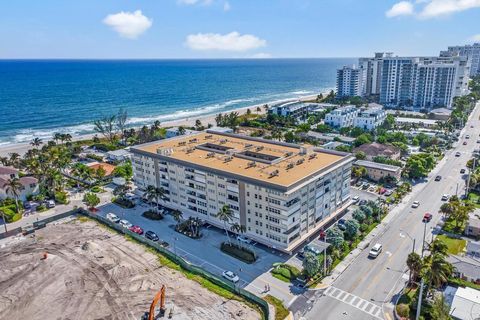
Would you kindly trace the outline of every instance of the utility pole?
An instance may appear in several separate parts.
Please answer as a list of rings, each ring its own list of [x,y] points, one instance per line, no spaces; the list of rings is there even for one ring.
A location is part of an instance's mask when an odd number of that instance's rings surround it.
[[[418,320],[420,316],[421,311],[422,299],[423,295],[424,279],[422,278],[420,286],[420,290],[418,300],[417,306],[417,310],[415,319]]]
[[[421,256],[423,259],[424,255],[425,242],[426,232],[426,227],[428,222],[425,221],[424,224],[424,229],[423,238],[422,245]]]

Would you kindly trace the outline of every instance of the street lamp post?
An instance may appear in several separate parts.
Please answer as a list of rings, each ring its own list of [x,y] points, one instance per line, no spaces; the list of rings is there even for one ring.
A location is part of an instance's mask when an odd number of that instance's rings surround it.
[[[413,243],[412,246],[412,253],[416,252],[415,251],[415,247],[416,239],[412,237],[411,237],[409,233],[403,230],[400,230],[400,231],[405,233]],[[409,286],[411,283],[412,271],[410,268],[409,273]]]
[[[418,298],[417,308],[416,317],[415,319],[418,320],[420,316],[422,300],[423,295],[424,281],[423,277],[422,277],[420,285],[420,290]],[[424,221],[424,231],[422,245],[422,249],[421,256],[423,259],[424,253],[425,245],[426,227],[428,222],[426,221]]]

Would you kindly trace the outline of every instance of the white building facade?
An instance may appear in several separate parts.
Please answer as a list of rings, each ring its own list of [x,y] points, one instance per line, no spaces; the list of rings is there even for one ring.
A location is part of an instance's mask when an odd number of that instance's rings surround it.
[[[470,73],[469,73],[472,77],[480,74],[480,43],[475,43],[471,45],[457,46],[451,46],[445,51],[440,51],[440,57],[444,57],[463,56],[468,57],[471,63]]]
[[[352,105],[348,105],[350,106],[345,106],[337,108],[338,109],[333,110],[325,116],[324,122],[328,125],[336,128],[340,128],[353,126],[358,113],[358,108]]]
[[[342,69],[338,69],[337,72],[336,84],[337,94],[338,97],[346,97],[361,96],[365,96],[366,74],[365,70],[362,68],[357,68],[354,66],[350,67],[345,65]]]
[[[226,204],[234,214],[231,223],[238,223],[246,227],[246,236],[256,241],[289,253],[317,232],[327,220],[332,219],[349,205],[350,174],[353,158],[345,153],[318,149],[307,151],[299,146],[230,134],[211,133],[207,132],[185,138],[168,139],[157,143],[132,148],[135,183],[140,190],[144,190],[150,185],[163,187],[166,192],[165,206],[180,210],[186,217],[195,216],[223,229],[223,222],[216,217],[219,210]],[[322,157],[336,159],[326,167],[312,168],[321,162]],[[284,150],[283,156],[273,159],[272,155],[262,154],[271,150]],[[301,178],[293,183],[282,184],[296,174]],[[194,146],[181,149],[189,144],[188,139],[197,141]],[[265,169],[278,168],[266,176]],[[232,148],[241,145],[248,149],[241,150]],[[257,161],[251,161],[250,156],[256,157]],[[208,140],[208,143],[200,144],[202,140]],[[250,151],[252,146],[259,152]],[[303,168],[308,171],[303,175]],[[185,161],[191,157],[193,161]],[[231,170],[226,168],[231,164]]]
[[[387,115],[384,109],[380,107],[376,107],[374,108],[365,108],[360,110],[354,120],[354,126],[366,130],[371,131],[375,129],[383,124]]]

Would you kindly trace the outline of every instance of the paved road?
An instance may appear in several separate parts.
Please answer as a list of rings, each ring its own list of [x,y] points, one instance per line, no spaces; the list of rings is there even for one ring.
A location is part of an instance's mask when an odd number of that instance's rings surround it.
[[[406,265],[406,258],[412,250],[413,242],[411,238],[417,239],[415,249],[417,253],[421,252],[422,241],[425,227],[427,241],[432,240],[434,228],[442,218],[438,211],[442,203],[441,198],[442,194],[455,194],[458,186],[459,195],[464,191],[465,177],[460,174],[460,169],[464,167],[473,150],[480,146],[476,143],[480,133],[480,108],[478,104],[466,126],[459,142],[453,149],[449,151],[429,177],[428,182],[415,185],[410,197],[405,200],[403,204],[392,210],[393,217],[385,228],[385,232],[379,234],[373,242],[380,242],[383,246],[383,252],[376,260],[368,259],[368,249],[363,251],[331,286],[320,295],[306,313],[299,312],[295,315],[297,319],[301,318],[310,319],[361,319],[392,319],[393,302],[408,278],[408,273]],[[432,212],[434,217],[431,222],[426,225],[421,222],[424,212]],[[411,208],[411,203],[416,200],[422,204],[416,209]],[[462,144],[467,134],[471,136],[466,146]],[[444,178],[438,182],[433,179],[438,174]],[[457,151],[462,152],[460,157],[454,156]]]

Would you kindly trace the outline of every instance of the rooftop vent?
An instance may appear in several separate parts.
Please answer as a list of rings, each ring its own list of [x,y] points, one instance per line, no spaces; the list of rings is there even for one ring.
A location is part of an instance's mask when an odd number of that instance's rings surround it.
[[[254,145],[252,144],[245,144],[245,147],[248,148],[252,147]]]
[[[256,162],[255,161],[251,161],[250,163],[249,161],[246,168],[251,168],[256,166]]]
[[[286,168],[288,170],[293,168],[294,167],[294,163],[289,163]]]
[[[262,146],[258,146],[256,149],[256,151],[260,151],[264,149],[264,147]]]
[[[186,151],[187,155],[188,154],[192,153],[195,149],[196,148],[188,148]]]
[[[206,157],[209,158],[211,158],[215,156],[215,153],[214,152],[211,152],[207,153]]]
[[[315,158],[316,158],[317,154],[314,153],[309,155],[309,160],[311,160]]]
[[[302,158],[300,159],[298,159],[296,163],[298,165],[302,164],[304,161],[304,159]]]
[[[185,146],[186,144],[186,142],[184,141],[182,141],[178,143],[178,146]]]
[[[279,170],[275,170],[273,171],[269,174],[270,179],[271,178],[279,175]]]
[[[207,135],[203,138],[208,139],[210,139],[214,136],[210,135]]]
[[[233,160],[233,157],[231,156],[227,156],[224,161],[225,162],[229,162]]]
[[[227,141],[227,139],[222,139],[218,142],[221,144],[225,144]]]
[[[284,155],[287,157],[289,157],[293,155],[293,152],[288,152]]]
[[[190,143],[196,143],[198,141],[195,137],[194,139],[190,139],[189,142]]]

